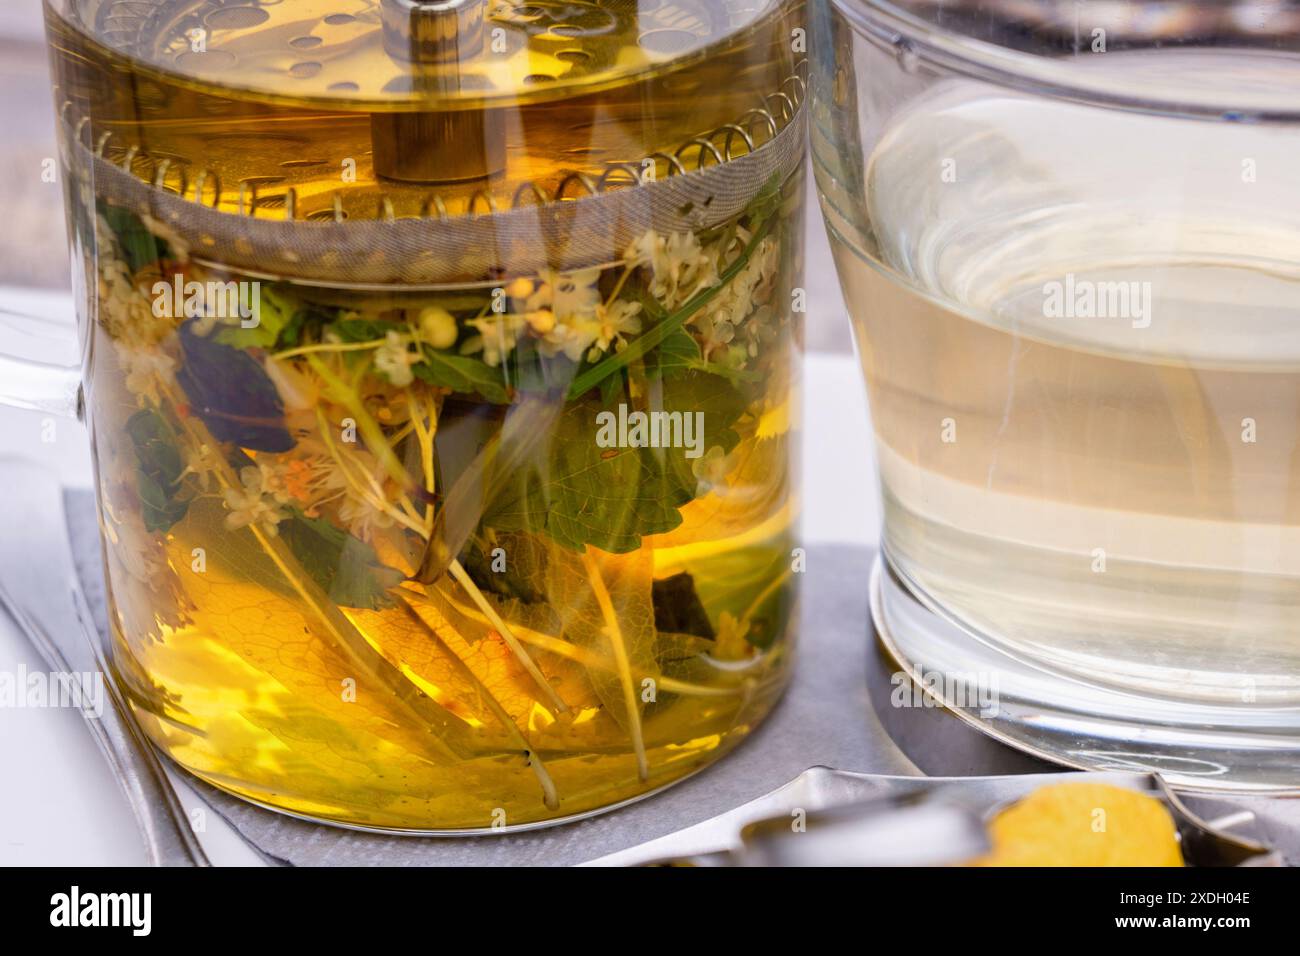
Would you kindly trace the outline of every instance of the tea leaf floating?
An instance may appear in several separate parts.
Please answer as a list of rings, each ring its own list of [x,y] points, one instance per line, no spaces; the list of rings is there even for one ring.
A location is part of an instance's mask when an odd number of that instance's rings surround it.
[[[482,521],[497,530],[543,532],[565,547],[577,551],[589,544],[612,553],[625,553],[640,548],[643,536],[667,533],[682,523],[680,508],[695,498],[698,484],[692,470],[694,460],[684,448],[599,447],[594,439],[598,413],[608,410],[593,396],[568,406],[552,428],[548,446],[536,452],[527,468],[522,467],[488,506]],[[646,407],[651,411],[702,416],[703,432],[698,437],[704,450],[715,446],[729,452],[740,439],[730,426],[744,411],[746,400],[724,378],[690,372],[651,387]]]
[[[383,565],[371,546],[337,528],[330,522],[294,511],[290,518],[278,525],[279,534],[306,572],[337,605],[373,609],[392,607],[395,600],[386,592],[401,583],[405,576],[399,570]]]
[[[145,525],[148,531],[167,531],[185,516],[189,507],[189,501],[180,497],[184,464],[166,423],[158,413],[151,409],[144,409],[132,416],[127,423],[126,430],[132,441],[137,461],[137,482]]]
[[[508,394],[499,374],[481,361],[425,346],[423,350],[424,360],[414,365],[412,370],[417,377],[429,384],[447,388],[464,393],[477,393],[490,402],[503,403],[508,400]]]
[[[672,576],[654,581],[652,592],[655,626],[659,632],[677,633],[712,640],[715,635],[711,622],[696,590],[693,577],[688,572],[680,572]]]
[[[246,352],[198,334],[195,319],[181,325],[179,335],[184,361],[175,378],[189,399],[194,410],[218,442],[229,442],[249,450],[271,452],[286,452],[296,444],[284,425],[284,408],[276,387],[259,362]]]

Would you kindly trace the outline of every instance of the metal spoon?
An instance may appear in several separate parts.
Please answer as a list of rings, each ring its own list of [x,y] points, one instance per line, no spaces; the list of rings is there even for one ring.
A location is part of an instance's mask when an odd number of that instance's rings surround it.
[[[593,866],[629,866],[846,865],[845,853],[857,852],[856,865],[930,865],[974,857],[982,830],[971,825],[1046,784],[1060,782],[1100,782],[1148,793],[1165,803],[1173,816],[1188,865],[1234,866],[1283,865],[1283,855],[1256,837],[1270,830],[1282,837],[1289,828],[1241,805],[1243,801],[1173,794],[1156,774],[1105,772],[966,777],[910,777],[858,773],[814,766],[783,786],[740,807],[673,834],[591,861]],[[791,813],[801,814],[807,823],[800,833],[824,835],[821,841],[792,836]],[[894,839],[904,831],[908,840]]]

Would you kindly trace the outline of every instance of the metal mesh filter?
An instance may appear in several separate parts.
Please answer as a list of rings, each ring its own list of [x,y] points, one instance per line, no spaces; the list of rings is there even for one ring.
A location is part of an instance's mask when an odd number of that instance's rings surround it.
[[[694,231],[721,223],[739,214],[752,199],[757,188],[774,176],[783,182],[801,163],[805,140],[804,111],[800,105],[785,128],[765,144],[738,158],[653,181],[577,198],[463,217],[331,222],[275,221],[224,212],[152,185],[99,155],[73,131],[63,138],[64,148],[82,154],[64,157],[66,168],[87,171],[85,186],[110,203],[172,226],[192,241],[192,256],[267,277],[299,279],[325,285],[443,285],[492,279],[492,270],[504,265],[513,274],[530,274],[546,267],[565,270],[607,263],[649,228],[662,233]]]

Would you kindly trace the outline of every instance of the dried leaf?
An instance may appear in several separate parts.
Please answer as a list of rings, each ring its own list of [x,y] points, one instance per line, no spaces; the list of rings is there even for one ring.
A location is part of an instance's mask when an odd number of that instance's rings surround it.
[[[658,674],[654,654],[656,637],[652,594],[653,558],[648,548],[623,556],[591,550],[579,555],[557,547],[552,553],[547,570],[547,589],[551,606],[560,617],[564,638],[613,662],[612,670],[588,668],[588,675],[608,714],[625,730],[637,755],[639,768],[643,779],[647,774],[642,726],[642,687],[635,674]]]

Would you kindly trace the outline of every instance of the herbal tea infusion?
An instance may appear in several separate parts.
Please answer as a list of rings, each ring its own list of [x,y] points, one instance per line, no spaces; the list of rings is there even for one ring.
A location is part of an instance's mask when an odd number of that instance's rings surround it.
[[[579,230],[602,204],[762,158],[798,137],[801,57],[789,44],[799,4],[499,4],[486,15],[510,40],[500,63],[477,61],[462,74],[510,95],[456,103],[460,129],[512,131],[475,182],[429,184],[382,150],[393,131],[430,150],[398,78],[413,72],[378,46],[380,3],[285,2],[279,6],[158,2],[129,29],[95,2],[61,4],[49,14],[64,127],[74,251],[87,282],[87,404],[98,474],[117,675],[148,735],[179,764],[232,793],[310,817],[381,828],[472,829],[559,819],[618,803],[683,777],[736,745],[770,709],[788,673],[794,592],[796,321],[790,306],[800,273],[802,189],[796,161],[764,174],[721,216],[702,203],[686,228],[638,228],[613,247],[561,248],[538,227],[531,247],[504,226],[526,209],[563,210]],[[354,280],[418,227],[433,238],[485,225],[506,252],[484,261],[455,249],[391,267],[460,273],[440,282]],[[375,256],[343,254],[318,237],[369,228]],[[205,53],[175,43],[193,26],[205,31]],[[716,85],[720,69],[730,80],[719,96],[684,94]],[[269,252],[255,252],[263,234],[283,237]],[[564,15],[591,33],[558,30]],[[451,109],[429,93],[421,110]]]

